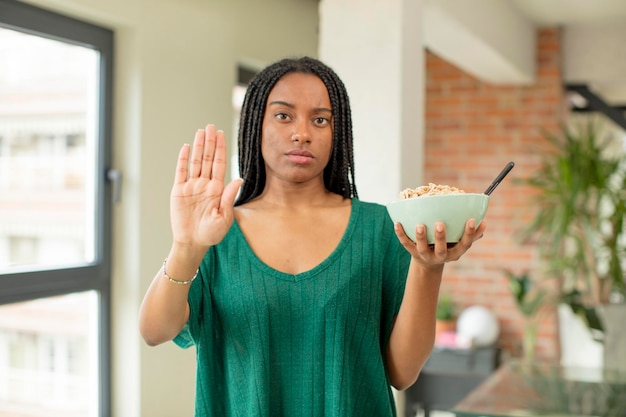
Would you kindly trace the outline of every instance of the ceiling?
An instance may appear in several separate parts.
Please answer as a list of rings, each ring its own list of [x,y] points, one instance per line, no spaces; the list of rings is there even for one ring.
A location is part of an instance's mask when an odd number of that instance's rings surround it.
[[[425,45],[440,56],[477,78],[496,85],[524,85],[533,83],[535,78],[535,46],[532,34],[540,27],[561,27],[562,78],[564,83],[568,85],[572,99],[572,106],[580,111],[590,110],[602,112],[626,130],[626,45],[623,41],[626,37],[626,0],[425,0],[423,19]]]
[[[538,26],[545,25],[576,24],[592,24],[618,20],[626,17],[626,0],[508,0],[513,3],[515,7]]]
[[[626,0],[510,0],[516,8],[537,26],[549,26],[562,25],[566,26],[583,25],[596,25],[600,26],[604,24],[619,21],[626,19]],[[597,97],[591,90],[586,93],[591,95],[591,100],[601,100],[596,107],[602,107],[605,113],[625,129],[624,108],[626,101],[626,87],[612,83],[606,92],[597,91]],[[582,87],[584,91],[587,87]]]

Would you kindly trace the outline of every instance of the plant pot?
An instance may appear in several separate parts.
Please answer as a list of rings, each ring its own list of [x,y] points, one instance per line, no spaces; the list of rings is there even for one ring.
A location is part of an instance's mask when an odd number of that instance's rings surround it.
[[[559,314],[559,331],[561,347],[561,364],[565,366],[612,369],[626,372],[626,333],[623,329],[626,322],[626,304],[604,304],[599,309],[604,328],[604,343],[598,342],[593,339],[589,330],[577,316],[573,314],[568,305],[560,305],[558,310]]]
[[[442,333],[445,332],[454,332],[456,329],[456,320],[436,320],[435,334],[436,338]]]
[[[624,329],[624,323],[626,323],[626,303],[620,304],[604,304],[600,310],[605,329],[604,352],[604,367],[608,369],[613,369],[626,372],[626,332]]]
[[[590,331],[580,318],[574,314],[569,306],[561,303],[558,307],[559,327],[559,333],[561,352],[561,365],[568,367],[581,367],[602,369],[603,365],[603,355],[604,349],[603,344],[594,340]]]

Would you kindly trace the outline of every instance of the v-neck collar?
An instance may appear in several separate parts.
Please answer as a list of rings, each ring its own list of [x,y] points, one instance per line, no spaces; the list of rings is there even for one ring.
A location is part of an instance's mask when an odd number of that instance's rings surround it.
[[[313,268],[297,274],[290,274],[271,267],[261,260],[252,249],[235,219],[232,226],[234,234],[254,266],[262,271],[279,279],[296,282],[311,278],[321,272],[333,263],[347,246],[357,223],[360,212],[360,201],[355,198],[351,198],[351,209],[349,221],[341,239],[330,255]]]

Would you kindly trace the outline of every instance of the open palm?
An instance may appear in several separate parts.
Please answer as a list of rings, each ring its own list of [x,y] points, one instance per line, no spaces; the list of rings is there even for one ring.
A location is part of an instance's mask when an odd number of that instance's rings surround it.
[[[234,214],[233,203],[242,181],[234,180],[225,187],[224,182],[226,167],[226,145],[223,131],[216,131],[215,125],[208,125],[205,129],[196,131],[192,150],[187,144],[182,147],[179,153],[174,184],[171,192],[170,201],[171,223],[174,242],[191,247],[200,247],[207,248],[218,243],[223,239],[234,220]]]

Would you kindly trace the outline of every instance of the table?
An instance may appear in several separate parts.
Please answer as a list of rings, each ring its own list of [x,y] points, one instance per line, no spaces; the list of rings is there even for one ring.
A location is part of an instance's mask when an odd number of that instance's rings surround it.
[[[527,363],[520,361],[511,361],[504,364],[486,380],[451,409],[457,417],[524,417],[531,416],[554,417],[573,416],[622,417],[626,416],[626,372],[617,370],[565,367],[552,363]]]
[[[468,349],[435,347],[428,360],[415,383],[405,391],[406,405],[405,417],[414,417],[418,408],[424,409],[424,417],[429,417],[430,409],[448,410],[479,385],[496,369],[499,363],[499,349],[494,346],[472,348]]]

